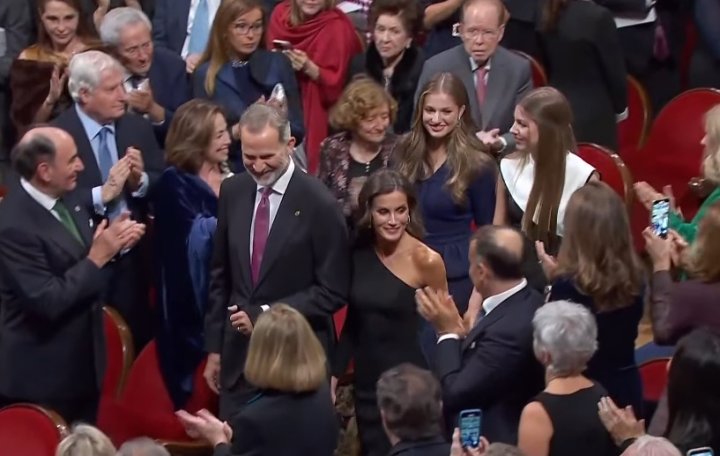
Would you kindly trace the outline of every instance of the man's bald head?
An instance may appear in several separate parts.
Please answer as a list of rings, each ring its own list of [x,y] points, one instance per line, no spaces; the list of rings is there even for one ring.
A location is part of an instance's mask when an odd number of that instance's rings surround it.
[[[498,280],[511,280],[524,278],[522,270],[524,246],[524,237],[519,231],[511,227],[488,225],[478,229],[472,239],[472,254],[470,261],[476,264],[484,263]]]
[[[20,140],[11,153],[12,166],[19,175],[27,181],[31,181],[37,177],[39,185],[51,187],[46,189],[55,193],[63,193],[73,189],[76,184],[77,175],[83,168],[82,164],[77,155],[77,149],[72,136],[59,128],[48,126],[39,126],[28,131]]]
[[[509,13],[502,0],[465,0],[462,5],[461,10],[461,15],[460,20],[463,21],[466,14],[468,14],[468,10],[476,8],[492,8],[496,11],[497,17],[497,26],[502,26],[506,24],[509,19]]]

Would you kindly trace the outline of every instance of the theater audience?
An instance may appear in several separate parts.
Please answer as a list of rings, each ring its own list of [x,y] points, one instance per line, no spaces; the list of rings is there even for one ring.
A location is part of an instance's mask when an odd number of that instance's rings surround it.
[[[384,433],[375,393],[376,383],[383,372],[402,363],[410,363],[422,367],[427,366],[418,337],[423,321],[416,312],[415,289],[426,287],[447,292],[445,269],[440,255],[421,242],[422,226],[412,185],[396,171],[382,170],[370,176],[360,192],[356,242],[352,254],[352,275],[347,318],[340,340],[334,370],[335,377],[341,376],[346,370],[350,360],[354,358],[354,372],[353,381],[355,400],[355,412],[364,455],[385,456],[394,442],[389,442]]]
[[[100,28],[105,16],[110,10],[123,7],[127,7],[142,11],[149,15],[150,5],[155,0],[80,0],[81,14],[91,16],[95,29],[99,32]]]
[[[467,93],[460,79],[450,73],[441,73],[432,78],[421,89],[412,129],[398,145],[393,160],[398,170],[416,186],[420,210],[426,230],[425,242],[442,255],[447,271],[449,291],[462,314],[465,310],[472,290],[472,284],[468,274],[468,248],[472,231],[471,225],[481,226],[493,223],[496,209],[496,166],[484,145],[474,135]],[[434,345],[434,335],[429,335],[430,346]]]
[[[703,328],[694,330],[679,341],[669,369],[667,390],[668,420],[663,436],[675,445],[683,454],[692,449],[703,447],[709,447],[716,452],[720,449],[720,412],[717,406],[720,401],[717,385],[720,368],[720,333],[713,329]],[[599,415],[619,446],[625,447],[644,434],[644,420],[637,421],[631,407],[620,409],[608,398],[603,398],[599,404]]]
[[[576,145],[572,130],[572,111],[566,98],[556,88],[542,87],[532,91],[522,99],[515,109],[515,122],[511,130],[515,139],[517,152],[502,159],[500,163],[501,182],[499,196],[506,206],[506,218],[495,220],[521,229],[527,238],[525,248],[523,273],[533,288],[543,291],[546,281],[535,252],[534,241],[541,241],[550,255],[557,254],[564,231],[563,219],[570,196],[578,189],[591,180],[597,180],[598,176],[593,167],[573,153]]]
[[[38,42],[23,50],[11,66],[9,79],[12,96],[10,116],[16,130],[20,135],[33,123],[47,122],[57,116],[73,102],[66,91],[67,75],[67,67],[71,58],[76,54],[99,44],[94,31],[88,23],[87,18],[82,16],[78,0],[38,0],[37,5],[39,17],[37,27]]]
[[[305,0],[284,0],[275,7],[270,18],[266,40],[268,47],[274,46],[273,40],[282,40],[290,43],[290,49],[282,49],[282,53],[288,57],[298,80],[302,101],[302,109],[306,134],[305,147],[310,173],[315,174],[318,168],[320,143],[327,137],[328,111],[340,97],[347,78],[348,67],[352,57],[361,51],[361,42],[355,31],[354,26],[345,14],[334,6],[334,0],[311,1]]]
[[[171,456],[168,450],[158,443],[151,439],[146,437],[140,437],[124,442],[117,452],[117,456]]]
[[[644,306],[644,288],[642,266],[634,250],[627,211],[624,201],[606,184],[599,182],[591,182],[574,192],[567,204],[564,221],[565,233],[557,260],[546,254],[542,242],[537,243],[538,256],[551,284],[550,300],[566,300],[581,304],[593,314],[597,321],[598,349],[587,364],[586,376],[602,385],[613,400],[621,406],[632,405],[635,411],[642,413],[642,386],[639,372],[635,362],[635,343]]]
[[[185,104],[177,111],[169,130],[166,152],[167,168],[160,177],[153,192],[155,260],[157,265],[155,276],[160,324],[157,329],[156,338],[161,370],[171,397],[176,408],[182,407],[193,391],[193,377],[197,367],[205,355],[203,348],[203,323],[207,301],[212,241],[217,222],[217,202],[221,184],[229,174],[226,163],[230,141],[224,116],[220,108],[209,101],[196,99]]]
[[[96,428],[85,424],[74,425],[69,434],[63,438],[58,447],[55,454],[57,456],[116,456],[116,450],[109,438]]]
[[[69,133],[78,147],[78,154],[85,167],[78,175],[77,196],[82,206],[98,218],[114,219],[127,210],[135,221],[144,222],[148,220],[149,202],[152,187],[162,171],[162,157],[150,124],[142,118],[125,110],[126,93],[123,87],[123,68],[115,59],[99,51],[87,51],[75,56],[70,63],[68,85],[74,104],[54,120],[53,124]],[[106,302],[118,310],[132,331],[136,351],[140,350],[151,338],[151,319],[148,300],[149,290],[149,273],[143,244],[118,257],[113,264],[113,275],[107,291]]]
[[[501,0],[473,0],[463,3],[461,20],[458,31],[463,43],[426,60],[421,74],[416,95],[416,107],[420,105],[419,100],[426,83],[440,72],[451,72],[461,79],[469,98],[468,108],[477,129],[484,132],[478,136],[496,151],[512,151],[515,145],[513,136],[508,132],[513,123],[513,109],[532,87],[530,64],[527,59],[499,46],[507,19],[507,12]]]
[[[653,264],[652,284],[650,296],[650,313],[654,338],[657,344],[673,344],[681,337],[696,328],[705,326],[720,329],[720,316],[717,311],[717,297],[720,292],[720,265],[717,260],[720,254],[720,202],[716,202],[709,207],[699,224],[695,242],[689,247],[676,232],[671,231],[666,239],[659,238],[649,228],[643,232],[647,252]],[[682,268],[689,276],[687,280],[673,282],[672,267]]]
[[[543,7],[540,38],[544,66],[547,72],[549,84],[562,92],[567,98],[574,114],[573,129],[577,141],[594,143],[607,147],[614,151],[618,151],[617,122],[627,118],[627,76],[623,54],[613,16],[607,9],[591,1],[573,0],[548,0]]]
[[[268,100],[276,84],[281,84],[286,94],[288,114],[291,124],[291,131],[298,144],[302,142],[305,135],[299,89],[294,72],[287,58],[280,54],[266,50],[262,41],[265,24],[265,14],[259,0],[227,0],[222,3],[212,29],[210,41],[197,70],[193,75],[193,91],[195,97],[210,99],[224,108],[231,130],[232,140],[239,141],[240,132],[238,122],[244,111],[252,104],[260,100]],[[236,171],[242,170],[239,146],[237,142],[231,149],[232,168]]]
[[[394,133],[401,134],[411,129],[415,92],[425,58],[421,49],[415,44],[414,40],[420,26],[421,14],[415,1],[407,0],[377,0],[372,2],[370,13],[370,20],[372,32],[372,40],[365,52],[355,56],[350,64],[349,79],[361,73],[365,73],[381,85],[398,102],[398,113],[392,125]]]
[[[482,422],[482,433],[489,441],[516,444],[521,411],[530,399],[542,390],[542,371],[533,354],[532,317],[543,302],[543,297],[529,286],[522,275],[523,235],[513,228],[488,225],[479,228],[474,235],[469,247],[470,263],[470,275],[475,288],[484,300],[468,310],[463,321],[450,295],[427,288],[418,290],[416,294],[418,309],[422,316],[430,321],[439,335],[436,352],[431,363],[433,372],[441,382],[446,423],[455,423],[459,412],[464,409],[479,408],[483,411]]]
[[[598,331],[593,314],[585,306],[567,301],[553,301],[537,310],[533,319],[534,336],[533,345],[536,358],[545,368],[545,390],[535,397],[523,410],[519,426],[519,447],[529,456],[570,456],[578,454],[589,456],[613,456],[617,454],[617,449],[597,413],[597,403],[607,393],[601,385],[586,377],[583,373],[598,347]]]
[[[155,0],[156,4],[153,19],[153,41],[159,47],[166,48],[181,56],[186,63],[186,69],[188,73],[193,74],[210,40],[210,31],[222,1],[218,0],[194,0],[179,2],[175,0]]]
[[[41,127],[30,130],[12,151],[13,168],[21,180],[0,203],[0,333],[2,337],[0,348],[0,407],[17,402],[30,402],[55,410],[69,423],[79,420],[90,423],[95,422],[105,362],[105,347],[102,322],[102,308],[105,289],[113,273],[111,260],[122,250],[133,247],[144,233],[144,225],[128,219],[127,213],[108,224],[105,220],[95,227],[91,213],[71,195],[83,166],[72,137],[58,128]]]
[[[705,119],[705,134],[701,141],[704,148],[704,154],[701,166],[703,177],[715,185],[720,185],[720,104],[707,111]],[[677,207],[674,207],[670,214],[669,227],[677,232],[687,242],[692,244],[696,237],[699,223],[705,215],[710,206],[720,199],[720,187],[716,187],[704,201],[695,215],[689,222],[685,220]],[[653,201],[664,198],[670,198],[671,205],[675,206],[671,186],[665,186],[662,193],[658,192],[645,182],[637,182],[634,187],[638,200],[650,211]]]
[[[362,77],[352,83],[347,87],[330,113],[329,120],[332,127],[341,132],[330,136],[321,143],[319,178],[331,191],[336,197],[350,228],[354,226],[354,217],[358,209],[358,194],[370,175],[380,169],[388,167],[389,160],[397,142],[397,136],[389,132],[389,127],[395,119],[397,112],[397,103],[371,78]]]
[[[244,374],[248,381],[258,389],[257,394],[230,421],[230,429],[206,410],[202,410],[194,416],[184,411],[178,411],[177,415],[192,437],[202,436],[214,446],[214,455],[243,455],[253,453],[265,455],[302,456],[308,455],[332,456],[338,440],[338,424],[327,383],[325,351],[307,321],[298,311],[285,304],[275,304],[259,316],[251,336],[245,365]]]
[[[405,363],[383,372],[377,382],[377,402],[382,418],[382,425],[392,446],[391,452],[377,453],[367,452],[363,454],[380,454],[392,456],[402,455],[413,456],[449,456],[450,446],[443,437],[441,391],[439,383],[432,373],[411,364]]]
[[[152,122],[158,142],[163,145],[174,111],[191,98],[191,90],[185,70],[185,65],[181,58],[167,49],[159,48],[155,50],[151,37],[151,22],[143,12],[133,8],[115,8],[106,15],[99,30],[102,41],[125,68],[124,88],[128,94],[127,101],[129,108]]]

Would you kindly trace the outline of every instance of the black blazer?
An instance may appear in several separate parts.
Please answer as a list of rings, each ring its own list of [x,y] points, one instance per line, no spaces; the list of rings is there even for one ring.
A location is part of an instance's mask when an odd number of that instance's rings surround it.
[[[339,429],[338,420],[327,385],[314,392],[295,394],[272,391],[262,392],[229,421],[234,432],[231,446],[226,444],[217,445],[213,456],[268,456],[272,455],[293,456],[332,456],[337,445]]]
[[[154,7],[154,14],[152,18],[152,33],[154,44],[159,47],[163,47],[172,51],[180,56],[187,35],[188,19],[191,4],[191,0],[156,0]]]
[[[616,116],[627,108],[627,75],[622,48],[612,14],[605,8],[590,1],[580,0],[570,0],[558,16],[557,27],[552,31],[540,33],[541,47],[550,85],[560,90],[569,100],[574,116],[573,128],[577,141],[597,143],[617,152],[618,146]]]
[[[220,353],[222,358],[221,387],[227,390],[235,387],[242,376],[249,338],[231,327],[227,307],[235,305],[246,311],[254,322],[262,310],[260,306],[283,302],[300,311],[308,320],[327,352],[333,347],[336,338],[331,315],[347,303],[350,273],[350,255],[345,222],[334,197],[320,181],[296,168],[273,222],[264,254],[258,283],[252,287],[250,257],[250,233],[257,190],[256,183],[247,172],[225,179],[221,188],[218,206],[218,219],[210,275],[210,290],[205,329],[206,348],[209,353]]]
[[[65,202],[84,241],[84,246],[46,209],[34,200],[17,182],[0,205],[0,373],[0,395],[11,399],[38,402],[96,396],[99,390],[105,361],[101,295],[107,283],[108,275],[106,269],[99,269],[86,257],[92,241],[91,216],[85,209],[66,198]]]
[[[118,159],[123,157],[128,147],[133,146],[141,151],[145,168],[149,181],[148,194],[143,198],[133,198],[131,192],[126,188],[124,194],[125,199],[134,219],[140,221],[144,221],[148,211],[147,201],[150,191],[164,169],[162,152],[159,148],[150,123],[140,116],[128,113],[115,121],[115,135],[118,155]],[[88,212],[94,213],[92,197],[92,188],[103,184],[101,173],[90,142],[74,107],[72,106],[53,121],[53,125],[66,131],[72,136],[78,149],[78,153],[84,165],[84,169],[78,176],[77,187],[73,195]]]
[[[527,286],[503,302],[477,323],[464,340],[447,339],[438,344],[432,369],[441,381],[444,407],[449,427],[457,423],[457,415],[462,409],[479,408],[483,410],[482,433],[490,441],[516,445],[518,424],[522,410],[529,400],[543,389],[544,381],[543,369],[534,356],[532,319],[536,310],[543,304],[544,298],[536,291]]]
[[[403,134],[410,130],[412,123],[414,108],[414,99],[415,93],[425,59],[423,51],[417,45],[413,45],[405,51],[402,58],[396,66],[390,81],[389,91],[398,104],[398,108],[396,120],[393,126],[393,131],[398,134]],[[348,76],[349,82],[358,74],[366,74],[381,85],[384,85],[383,69],[383,63],[374,43],[370,43],[366,52],[356,55],[351,61]]]
[[[186,64],[178,55],[167,49],[159,47],[154,49],[152,63],[147,75],[155,101],[165,109],[165,120],[160,126],[154,126],[155,133],[159,144],[163,145],[175,111],[183,104],[192,99],[192,92],[189,77],[186,71]]]
[[[402,441],[393,446],[387,456],[449,456],[451,445],[441,437],[437,437],[435,438],[417,441]]]

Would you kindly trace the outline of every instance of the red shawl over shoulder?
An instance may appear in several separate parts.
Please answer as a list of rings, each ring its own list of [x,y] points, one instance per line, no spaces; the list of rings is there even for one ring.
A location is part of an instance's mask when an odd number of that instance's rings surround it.
[[[362,51],[360,42],[353,25],[344,13],[336,8],[322,12],[299,26],[290,26],[290,0],[286,0],[276,6],[270,18],[267,36],[268,48],[272,48],[272,40],[276,39],[289,41],[295,48],[306,52],[308,56],[320,69],[318,81],[313,81],[301,72],[296,72],[303,103],[303,113],[306,132],[305,147],[308,158],[309,172],[315,174],[319,161],[319,147],[322,140],[328,135],[328,111],[338,99],[343,90],[350,61],[353,56]]]

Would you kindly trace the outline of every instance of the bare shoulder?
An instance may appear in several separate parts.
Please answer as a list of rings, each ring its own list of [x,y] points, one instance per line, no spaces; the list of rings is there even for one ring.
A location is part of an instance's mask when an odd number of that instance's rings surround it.
[[[417,244],[412,248],[412,257],[413,263],[417,265],[420,270],[427,271],[437,270],[444,267],[444,263],[441,255],[417,239],[413,241]]]

